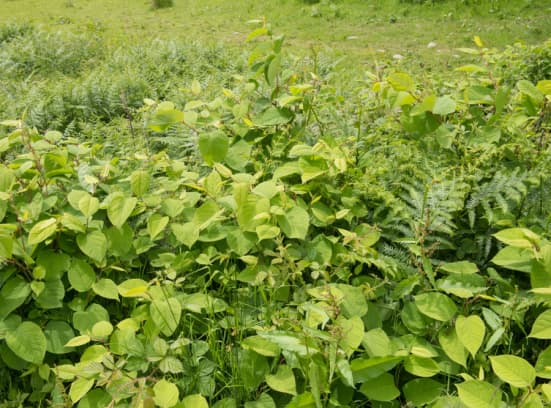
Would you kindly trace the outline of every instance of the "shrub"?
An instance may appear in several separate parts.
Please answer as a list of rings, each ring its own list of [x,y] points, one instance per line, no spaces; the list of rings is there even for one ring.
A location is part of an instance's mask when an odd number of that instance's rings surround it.
[[[172,0],[152,0],[152,8],[155,9],[166,8],[173,7],[174,5],[174,1]]]

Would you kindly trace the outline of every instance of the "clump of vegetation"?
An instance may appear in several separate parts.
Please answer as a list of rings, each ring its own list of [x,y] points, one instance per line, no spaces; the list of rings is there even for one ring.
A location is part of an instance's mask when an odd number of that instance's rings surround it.
[[[152,0],[152,7],[153,9],[157,9],[173,7],[174,5],[174,0]]]
[[[551,149],[548,121],[551,96],[550,80],[506,79],[502,76],[502,55],[486,48],[477,36],[473,47],[460,50],[476,60],[457,68],[454,77],[421,81],[394,66],[361,75],[353,85],[331,80],[337,74],[322,60],[291,62],[282,39],[263,24],[247,37],[253,46],[244,68],[212,90],[208,88],[207,62],[183,83],[171,79],[163,88],[157,83],[188,58],[177,43],[156,43],[155,50],[118,50],[113,59],[78,83],[51,93],[61,113],[80,122],[80,130],[65,122],[59,130],[48,130],[49,117],[36,129],[31,108],[21,120],[4,121],[0,147],[0,393],[2,406],[187,407],[247,407],[446,406],[487,407],[528,404],[539,406],[550,403],[549,321],[551,186],[548,177]],[[232,68],[201,48],[196,55],[231,72]],[[113,76],[125,65],[129,75]],[[141,56],[142,66],[135,65],[135,55]],[[183,76],[193,67],[180,68]]]

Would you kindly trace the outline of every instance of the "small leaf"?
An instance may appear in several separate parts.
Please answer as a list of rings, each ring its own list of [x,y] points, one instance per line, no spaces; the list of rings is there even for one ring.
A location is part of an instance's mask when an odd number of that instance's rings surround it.
[[[498,356],[489,356],[493,371],[501,380],[517,388],[525,388],[529,387],[534,383],[536,375],[535,369],[525,359],[512,355],[502,355]]]
[[[460,316],[457,318],[455,327],[457,336],[461,342],[470,353],[474,357],[483,342],[485,334],[485,327],[484,323],[480,317],[476,315],[472,315],[468,317]]]

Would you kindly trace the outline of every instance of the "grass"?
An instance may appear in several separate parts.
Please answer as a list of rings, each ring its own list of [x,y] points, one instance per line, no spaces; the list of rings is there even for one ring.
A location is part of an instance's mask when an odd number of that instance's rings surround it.
[[[176,0],[173,8],[152,11],[150,1],[137,0],[0,0],[0,22],[25,21],[40,25],[49,30],[91,31],[101,33],[113,44],[142,42],[154,38],[223,43],[233,46],[241,44],[250,29],[246,23],[249,19],[265,17],[279,33],[285,33],[294,50],[306,52],[313,47],[319,51],[334,50],[338,54],[349,56],[355,61],[371,60],[373,55],[390,56],[397,54],[404,55],[406,62],[446,66],[455,58],[455,48],[471,45],[473,36],[478,34],[489,46],[501,48],[518,41],[530,44],[539,42],[551,37],[551,27],[548,23],[551,12],[551,0],[480,0],[440,1],[433,4],[413,4],[392,0],[324,0],[317,4],[308,4],[300,0],[242,0],[235,2],[224,0]],[[427,48],[432,41],[436,46]]]

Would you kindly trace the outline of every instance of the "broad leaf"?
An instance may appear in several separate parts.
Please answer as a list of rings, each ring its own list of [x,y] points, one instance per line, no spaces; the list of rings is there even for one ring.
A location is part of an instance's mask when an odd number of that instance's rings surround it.
[[[28,245],[36,245],[46,240],[56,232],[57,228],[57,222],[55,218],[50,218],[39,222],[32,227],[29,233],[28,240]]]
[[[278,368],[277,373],[273,375],[266,375],[266,382],[270,388],[274,390],[279,392],[293,395],[297,395],[296,388],[296,384],[295,377],[293,371],[289,366],[285,365],[280,365]]]
[[[34,364],[41,364],[44,358],[46,352],[47,344],[46,338],[41,328],[36,324],[32,322],[23,322],[18,326],[16,330],[8,333],[6,337],[6,342],[9,348],[20,358]]]
[[[82,252],[93,260],[97,262],[102,262],[105,258],[107,250],[107,240],[104,234],[100,231],[94,230],[85,235],[77,235],[77,243]]]
[[[484,323],[480,317],[476,315],[472,315],[468,317],[459,316],[456,321],[456,333],[460,341],[471,354],[473,358],[481,346],[483,342],[485,334],[485,327]]]
[[[162,408],[169,408],[174,406],[178,403],[179,397],[179,393],[178,389],[176,385],[163,379],[154,384],[153,391],[154,395],[153,398],[156,405]]]
[[[513,355],[502,355],[498,356],[491,356],[490,359],[491,365],[494,372],[501,380],[517,388],[525,388],[529,387],[534,383],[536,375],[535,369],[524,359]]]
[[[398,397],[400,393],[399,389],[395,385],[394,376],[387,373],[385,373],[380,376],[376,378],[364,382],[360,388],[360,392],[367,396],[370,400],[379,401],[391,401]]]
[[[199,149],[204,160],[209,166],[217,162],[222,162],[228,153],[229,143],[229,138],[223,131],[216,131],[211,133],[202,133],[199,137],[198,143],[199,145]]]
[[[112,224],[120,229],[132,213],[137,203],[137,199],[133,197],[128,197],[121,193],[112,193],[107,199],[109,203],[107,207],[107,213],[108,217]]]
[[[93,269],[86,261],[76,258],[74,258],[68,271],[68,278],[71,285],[76,291],[81,292],[85,292],[89,290],[92,286],[96,279],[96,275]]]
[[[547,310],[540,314],[536,319],[532,327],[532,329],[528,337],[540,339],[551,339],[551,310]]]
[[[433,319],[445,322],[451,320],[457,311],[457,308],[452,299],[445,295],[440,293],[431,292],[415,296],[415,304],[421,313]]]
[[[470,380],[456,385],[461,402],[468,408],[499,408],[501,404],[501,391],[496,387],[484,381]]]

